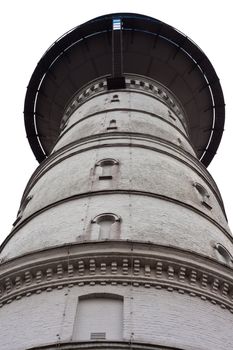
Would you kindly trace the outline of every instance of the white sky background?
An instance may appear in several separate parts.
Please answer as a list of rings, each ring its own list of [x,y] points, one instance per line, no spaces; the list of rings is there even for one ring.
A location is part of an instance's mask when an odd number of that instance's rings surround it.
[[[37,63],[49,46],[59,37],[72,28],[100,15],[116,12],[133,12],[152,16],[173,26],[187,35],[202,48],[212,63],[221,81],[226,103],[226,119],[225,130],[221,144],[217,154],[208,169],[217,183],[222,194],[230,225],[233,230],[233,214],[231,205],[233,190],[232,178],[233,174],[232,162],[233,144],[233,99],[232,95],[233,67],[232,63],[233,51],[232,33],[233,33],[231,0],[197,0],[193,1],[189,0],[94,0],[3,0],[1,4],[0,39],[1,50],[0,65],[1,128],[0,147],[1,156],[0,203],[1,207],[0,234],[0,243],[9,233],[17,213],[23,191],[30,176],[38,165],[27,141],[24,128],[23,111],[24,99],[28,82]]]

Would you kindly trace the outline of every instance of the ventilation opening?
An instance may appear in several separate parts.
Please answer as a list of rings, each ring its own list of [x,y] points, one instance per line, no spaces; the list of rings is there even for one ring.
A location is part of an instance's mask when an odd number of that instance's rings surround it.
[[[106,338],[106,333],[97,332],[95,333],[90,333],[90,339],[93,340],[105,340]]]
[[[99,180],[111,180],[112,179],[112,175],[100,175],[99,178]]]

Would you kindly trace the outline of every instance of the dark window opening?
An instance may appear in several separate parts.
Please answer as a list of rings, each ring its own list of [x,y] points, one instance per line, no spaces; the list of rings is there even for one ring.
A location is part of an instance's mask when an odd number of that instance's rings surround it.
[[[112,119],[109,123],[109,127],[108,125],[107,130],[116,130],[117,128],[116,124],[116,120],[114,119]]]

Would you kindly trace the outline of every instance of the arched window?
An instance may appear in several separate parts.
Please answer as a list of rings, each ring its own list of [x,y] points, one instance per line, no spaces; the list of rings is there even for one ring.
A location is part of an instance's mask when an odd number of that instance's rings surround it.
[[[75,321],[73,335],[73,340],[78,341],[90,340],[94,341],[101,340],[121,340],[123,331],[123,297],[118,295],[101,293],[102,294],[92,294],[79,297],[77,308]]]
[[[216,249],[220,256],[222,261],[227,264],[230,265],[232,265],[233,261],[233,258],[229,251],[221,244],[220,243],[216,243],[214,247]]]
[[[179,138],[177,138],[178,144],[181,148],[183,145],[183,143],[181,139]]]
[[[111,100],[111,102],[119,102],[120,100],[119,101],[119,96],[116,94],[114,94]]]
[[[193,185],[196,189],[201,199],[201,204],[207,208],[207,209],[211,210],[212,208],[212,206],[210,204],[210,196],[206,189],[200,184],[198,183],[194,183]]]
[[[23,213],[25,209],[29,202],[33,197],[34,196],[30,195],[26,197],[22,203],[17,214],[17,217],[13,224],[14,227],[21,219],[23,215]]]
[[[113,119],[111,121],[110,119],[109,126],[108,125],[107,130],[116,130],[117,128],[116,121],[117,120]]]
[[[96,163],[96,167],[99,167],[101,172],[101,173],[99,176],[99,180],[111,180],[113,176],[115,168],[115,166],[119,164],[119,163],[117,160],[109,158],[107,158],[101,160]]]
[[[112,238],[110,239],[118,238],[119,236],[119,231],[120,217],[115,214],[111,213],[104,213],[95,217],[92,221],[93,226],[92,229],[91,238],[95,240],[108,239]]]

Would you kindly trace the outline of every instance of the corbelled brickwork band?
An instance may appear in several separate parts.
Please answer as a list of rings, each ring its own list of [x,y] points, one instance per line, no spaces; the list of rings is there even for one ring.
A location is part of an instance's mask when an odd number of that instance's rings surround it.
[[[176,101],[175,96],[163,86],[157,82],[147,79],[140,77],[136,76],[126,76],[125,81],[127,90],[135,90],[144,91],[145,93],[149,93],[157,99],[166,104],[181,120],[186,125],[186,119],[184,116],[185,113],[183,109],[181,113],[182,107],[180,103]],[[93,97],[96,94],[108,91],[106,78],[97,81],[90,84],[79,92],[73,97],[71,101],[68,105],[65,111],[64,116],[61,123],[61,129],[63,129],[68,119],[78,107],[88,99]]]
[[[159,289],[163,288],[171,292],[186,293],[192,297],[198,296],[204,301],[209,301],[222,307],[228,309],[233,313],[233,281],[230,269],[225,271],[226,275],[223,277],[221,270],[216,269],[216,263],[209,261],[209,265],[206,269],[205,262],[202,257],[194,256],[193,259],[190,255],[185,260],[177,259],[178,253],[188,255],[173,249],[169,250],[163,247],[150,246],[151,251],[153,248],[153,253],[147,254],[136,248],[141,245],[134,242],[128,243],[123,247],[121,242],[114,242],[115,249],[118,253],[108,253],[108,249],[112,249],[110,242],[104,242],[99,250],[97,255],[93,252],[90,256],[81,245],[71,247],[71,252],[68,248],[61,249],[60,254],[51,255],[49,261],[43,261],[43,251],[37,257],[37,261],[33,263],[25,264],[20,268],[20,266],[12,273],[6,264],[5,268],[7,272],[0,281],[0,307],[13,301],[30,296],[34,293],[50,292],[54,289],[60,289],[66,286],[72,288],[75,284],[82,288],[86,285],[94,286],[97,284],[104,286],[108,284],[138,287],[153,288]],[[87,243],[86,248],[93,249],[93,243],[88,243],[91,247],[89,248]],[[29,255],[26,259],[30,261]],[[129,250],[125,251],[128,245]]]

